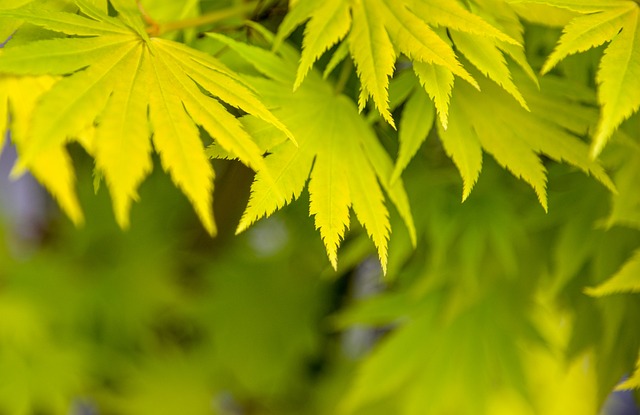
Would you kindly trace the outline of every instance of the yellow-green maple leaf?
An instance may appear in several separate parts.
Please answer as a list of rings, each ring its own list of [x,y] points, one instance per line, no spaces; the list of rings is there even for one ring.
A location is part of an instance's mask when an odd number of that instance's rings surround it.
[[[457,51],[464,55],[478,70],[494,81],[509,93],[527,110],[527,105],[512,79],[505,55],[511,57],[536,83],[537,80],[525,57],[522,34],[524,30],[515,13],[509,5],[499,0],[480,0],[469,4],[471,13],[454,1],[429,1],[415,0],[410,7],[428,23],[437,28],[442,39],[455,45]],[[442,66],[415,62],[414,69],[425,89],[436,105],[442,126],[446,129],[448,125],[448,106],[455,75]]]
[[[569,316],[559,312],[542,300],[514,299],[512,291],[485,284],[485,295],[461,300],[435,289],[424,296],[417,295],[416,290],[380,295],[361,302],[340,314],[336,320],[340,328],[358,325],[368,327],[394,327],[362,360],[335,413],[347,415],[369,413],[365,408],[377,407],[387,401],[398,402],[394,414],[411,415],[423,414],[426,406],[433,414],[492,415],[530,415],[537,414],[564,415],[578,409],[576,413],[594,415],[598,412],[596,367],[593,363],[594,352],[587,350],[569,359],[564,359],[573,326]],[[464,306],[455,306],[459,300]],[[466,399],[459,399],[462,392]]]
[[[4,43],[11,34],[20,26],[20,22],[15,20],[9,19],[5,17],[0,17],[0,43]],[[20,7],[32,1],[33,0],[0,0],[0,10],[12,9]]]
[[[3,142],[7,128],[11,128],[11,137],[19,152],[27,145],[31,114],[39,98],[50,89],[57,80],[51,76],[27,77],[17,77],[0,75],[0,136]],[[66,150],[62,145],[54,146],[38,154],[30,165],[31,172],[51,193],[57,200],[59,204],[73,222],[79,225],[83,220],[83,215],[74,190],[75,176],[70,158]],[[0,143],[0,153],[2,150],[2,143]]]
[[[361,81],[359,108],[363,108],[369,98],[373,99],[375,106],[386,121],[394,125],[389,108],[388,86],[399,51],[416,63],[436,65],[476,86],[475,81],[458,61],[452,47],[433,30],[430,25],[448,27],[464,32],[513,44],[517,42],[466,9],[455,1],[447,0],[403,0],[399,1],[385,0],[308,0],[294,3],[279,29],[276,46],[298,26],[307,21],[300,64],[294,85],[299,86],[315,61],[331,47],[344,39],[355,62],[358,75]],[[346,49],[339,49],[341,58]],[[438,110],[444,114],[444,107]]]
[[[336,94],[331,86],[315,71],[310,72],[305,83],[295,92],[288,88],[295,79],[295,64],[299,55],[287,47],[281,48],[279,57],[265,50],[218,36],[214,36],[228,45],[270,79],[252,77],[249,81],[269,105],[277,108],[274,112],[298,139],[298,147],[286,140],[269,149],[270,155],[265,158],[266,169],[257,172],[248,206],[237,229],[241,232],[261,217],[267,216],[299,196],[309,178],[310,209],[325,245],[330,261],[335,268],[337,264],[337,251],[345,232],[349,226],[349,208],[351,207],[376,246],[383,268],[386,269],[387,249],[390,227],[382,186],[405,221],[415,241],[415,232],[406,194],[401,179],[392,184],[389,180],[394,166],[369,125],[359,114],[353,102],[344,95]]]
[[[640,180],[640,147],[633,141],[629,142],[633,145],[627,146],[622,146],[618,149],[622,157],[619,167],[615,174],[614,179],[618,192],[612,195],[612,200],[610,214],[606,221],[606,226],[611,227],[618,225],[640,229],[640,192],[638,192],[638,184]]]
[[[557,63],[569,55],[588,50],[608,42],[597,73],[598,99],[601,106],[601,116],[593,138],[592,155],[597,156],[605,146],[613,133],[621,123],[640,108],[640,43],[640,5],[634,0],[588,0],[584,1],[568,0],[526,0],[526,2],[546,4],[571,10],[582,14],[570,21],[566,26],[556,48],[548,58],[542,69],[543,74],[550,71]]]
[[[594,296],[598,296],[610,295],[616,293],[640,293],[640,251],[637,251],[633,257],[629,261],[625,263],[619,271],[609,279],[596,287],[586,289],[585,292],[590,295]]]
[[[215,232],[211,205],[214,172],[205,154],[197,125],[202,127],[224,148],[235,153],[243,162],[256,169],[263,166],[262,154],[238,120],[223,107],[220,100],[286,130],[237,76],[214,58],[179,43],[157,38],[149,38],[139,15],[124,2],[111,2],[119,11],[118,17],[111,17],[87,0],[76,0],[80,13],[46,12],[28,8],[1,12],[3,16],[27,22],[71,37],[47,39],[9,48],[0,57],[0,74],[30,76],[47,74],[66,75],[41,97],[32,114],[32,123],[20,152],[21,163],[33,170],[38,168],[38,157],[95,127],[93,140],[80,139],[94,155],[98,167],[103,173],[112,195],[116,218],[123,227],[128,226],[128,214],[132,200],[137,199],[137,188],[151,169],[151,133],[155,149],[159,154],[164,168],[192,203],[206,229],[211,233]]]
[[[402,117],[400,122],[398,135],[399,145],[398,157],[391,178],[392,183],[396,181],[418,150],[421,145],[426,139],[432,128],[435,116],[435,108],[428,95],[419,87],[414,87],[405,104],[402,113]]]
[[[640,356],[636,365],[636,369],[632,376],[628,379],[623,382],[616,387],[617,390],[640,389]]]
[[[584,290],[589,295],[599,297],[622,293],[640,293],[640,251],[636,251],[632,258],[627,261],[620,269],[617,273],[601,284],[595,287],[589,287]],[[632,376],[628,379],[621,383],[616,388],[617,390],[640,389],[640,357],[639,357],[636,369]]]
[[[446,130],[439,125],[439,136],[448,155],[453,159],[463,179],[463,201],[467,197],[477,180],[482,167],[482,150],[490,153],[499,164],[527,182],[533,187],[542,206],[547,210],[546,181],[546,171],[538,154],[544,154],[557,161],[565,161],[592,175],[612,190],[614,186],[601,165],[589,158],[587,145],[575,136],[586,133],[586,126],[576,125],[572,118],[581,115],[581,107],[563,97],[561,90],[554,92],[555,84],[542,84],[542,92],[522,78],[520,82],[525,98],[531,105],[531,112],[513,104],[511,98],[503,90],[478,74],[477,79],[482,89],[482,93],[464,84],[457,86],[458,92],[452,97],[450,113],[450,126]],[[558,100],[564,101],[565,108],[556,109]],[[499,118],[487,117],[487,114],[500,114]],[[477,106],[482,101],[482,107]]]

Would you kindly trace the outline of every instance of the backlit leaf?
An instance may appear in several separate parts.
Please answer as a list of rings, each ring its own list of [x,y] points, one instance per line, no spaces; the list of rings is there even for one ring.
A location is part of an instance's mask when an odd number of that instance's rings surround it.
[[[383,268],[386,268],[387,249],[390,227],[382,189],[383,187],[411,229],[413,225],[401,179],[391,185],[392,164],[373,132],[347,97],[336,94],[317,72],[312,72],[296,92],[283,93],[285,85],[293,83],[296,74],[289,69],[298,56],[288,47],[281,48],[282,57],[277,57],[257,48],[212,35],[217,39],[224,42],[255,66],[256,70],[273,79],[252,78],[248,79],[267,103],[275,108],[274,112],[299,139],[299,148],[289,142],[284,142],[269,150],[271,154],[265,159],[266,171],[259,170],[253,183],[251,197],[238,229],[242,231],[261,217],[267,216],[299,196],[309,177],[310,214],[315,216],[316,228],[320,230],[332,266],[337,267],[337,250],[349,224],[349,208],[352,208],[376,246]],[[269,175],[276,181],[269,183],[265,175]],[[286,72],[289,77],[279,79]]]
[[[526,0],[533,3],[540,3],[570,9],[584,14],[570,21],[563,29],[563,34],[556,48],[547,60],[542,69],[543,73],[548,72],[561,60],[569,55],[584,51],[608,42],[596,78],[598,85],[598,99],[602,109],[599,123],[593,137],[592,155],[597,156],[605,146],[613,133],[624,120],[628,118],[640,108],[640,94],[635,93],[640,89],[640,6],[636,1],[626,0],[600,1],[596,0],[581,2],[558,0]]]
[[[439,134],[445,148],[452,157],[460,171],[464,181],[463,198],[467,196],[478,176],[481,162],[478,153],[479,146],[492,155],[498,163],[530,184],[534,189],[543,208],[547,210],[546,181],[546,171],[538,154],[544,154],[558,161],[565,161],[594,176],[612,190],[614,186],[603,167],[589,158],[587,147],[579,138],[565,130],[566,126],[563,120],[555,116],[546,114],[545,109],[550,98],[549,92],[540,92],[533,86],[526,87],[524,96],[527,101],[532,101],[531,113],[509,102],[510,97],[501,89],[477,76],[483,91],[481,93],[463,84],[458,86],[458,93],[453,96],[451,104],[450,117],[456,121],[448,130],[440,129]],[[573,110],[578,115],[583,109],[577,104]],[[501,117],[488,118],[484,115],[488,112]],[[482,109],[476,104],[482,101]],[[528,85],[521,81],[522,86]]]
[[[151,170],[151,132],[156,150],[176,185],[187,195],[207,230],[214,234],[215,228],[211,209],[213,170],[206,158],[197,125],[201,126],[225,149],[232,152],[250,167],[259,168],[263,164],[261,152],[239,122],[226,111],[218,99],[277,126],[291,137],[286,129],[233,73],[213,57],[168,40],[148,37],[134,2],[113,3],[119,13],[117,18],[106,15],[104,11],[85,0],[76,0],[81,14],[58,12],[43,14],[31,8],[3,12],[8,16],[57,32],[74,36],[41,40],[9,48],[0,57],[0,73],[5,75],[38,76],[47,74],[66,75],[44,94],[33,110],[33,123],[25,133],[28,137],[19,148],[21,164],[34,171],[52,167],[39,159],[45,154],[75,139],[86,144],[91,142],[81,139],[88,128],[95,128],[95,137],[87,150],[95,155],[98,168],[102,170],[112,195],[117,221],[125,228],[128,224],[128,214],[132,200],[137,199],[137,188]]]
[[[388,84],[399,52],[410,58],[412,62],[437,65],[475,85],[475,81],[458,61],[452,48],[429,25],[448,27],[467,33],[484,35],[488,39],[514,44],[518,42],[467,10],[456,2],[435,0],[424,1],[406,0],[392,2],[388,0],[365,0],[353,2],[346,0],[332,0],[328,2],[313,1],[292,3],[291,9],[279,30],[276,45],[280,44],[295,28],[308,20],[303,45],[302,59],[296,82],[298,86],[313,63],[332,46],[343,39],[349,46],[350,53],[355,62],[361,85],[358,108],[363,109],[370,97],[381,115],[389,124],[394,125],[389,108]],[[441,105],[439,111],[445,110],[445,106]]]
[[[618,293],[640,293],[640,252],[636,252],[634,256],[626,262],[622,268],[608,280],[596,287],[586,289],[585,292],[590,295],[598,297]]]

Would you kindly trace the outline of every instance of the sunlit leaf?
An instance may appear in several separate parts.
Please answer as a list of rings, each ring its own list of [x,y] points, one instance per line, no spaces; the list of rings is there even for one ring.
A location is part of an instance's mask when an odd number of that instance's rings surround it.
[[[242,231],[261,217],[267,216],[299,196],[309,177],[310,209],[324,242],[331,264],[337,266],[337,250],[349,224],[349,209],[351,206],[377,247],[382,266],[386,267],[389,221],[382,188],[386,191],[411,229],[413,228],[411,215],[402,182],[389,183],[393,165],[370,128],[359,115],[352,102],[344,96],[335,94],[330,85],[316,73],[310,73],[305,82],[296,92],[283,93],[283,88],[296,77],[288,67],[298,58],[292,50],[286,49],[281,58],[247,45],[216,36],[273,80],[255,79],[249,80],[267,103],[276,108],[274,112],[295,135],[301,137],[298,148],[292,143],[285,142],[271,149],[266,161],[267,171],[259,170],[252,186],[252,194],[238,229]],[[265,173],[276,179],[271,184],[265,177]]]

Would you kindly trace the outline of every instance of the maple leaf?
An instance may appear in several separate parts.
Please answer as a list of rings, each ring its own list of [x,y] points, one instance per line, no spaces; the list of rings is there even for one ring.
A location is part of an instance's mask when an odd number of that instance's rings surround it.
[[[601,165],[589,158],[587,145],[576,136],[586,133],[588,125],[576,123],[576,119],[584,118],[582,107],[566,98],[562,83],[550,81],[542,84],[542,91],[523,79],[519,83],[527,101],[531,106],[531,112],[512,104],[511,97],[495,85],[479,75],[477,79],[482,89],[482,93],[464,84],[457,86],[458,92],[452,97],[450,113],[450,126],[446,130],[438,125],[439,136],[448,155],[453,159],[463,179],[462,200],[466,199],[477,180],[482,167],[482,150],[490,153],[500,165],[511,171],[515,176],[523,179],[533,187],[543,208],[547,210],[546,183],[546,171],[538,154],[543,154],[557,161],[565,161],[592,175],[610,189],[616,188]],[[500,118],[486,117],[486,113],[500,114]],[[477,102],[482,102],[482,108],[478,107]]]
[[[588,287],[584,290],[586,294],[597,297],[622,293],[640,293],[640,251],[636,251],[632,258],[627,261],[613,276],[601,284],[595,287]],[[640,389],[640,357],[639,357],[635,372],[626,380],[616,386],[616,390],[621,390]]]
[[[266,170],[259,170],[252,185],[250,200],[238,227],[239,233],[262,217],[267,216],[298,197],[309,178],[310,214],[315,216],[315,224],[321,235],[331,264],[337,268],[337,251],[345,232],[349,226],[349,208],[351,207],[376,246],[383,269],[386,270],[388,240],[390,232],[388,213],[381,185],[395,205],[410,231],[412,238],[415,242],[415,231],[406,193],[401,179],[392,184],[389,180],[393,167],[390,159],[367,122],[359,116],[357,108],[349,98],[336,92],[317,72],[311,71],[306,82],[295,92],[289,88],[296,78],[295,65],[299,55],[287,46],[280,48],[280,57],[258,47],[240,43],[219,35],[209,34],[227,45],[268,78],[252,77],[247,79],[279,118],[298,138],[298,147],[286,140],[269,149],[270,154],[265,159]],[[272,35],[255,25],[269,39]],[[270,175],[275,181],[266,180]]]
[[[616,293],[640,293],[640,251],[637,251],[631,259],[623,265],[619,271],[609,279],[596,287],[585,289],[585,292],[590,295],[599,297]]]
[[[473,78],[457,59],[451,46],[430,25],[448,27],[463,33],[482,36],[488,43],[483,45],[482,54],[492,50],[494,42],[519,43],[454,1],[446,0],[413,1],[365,0],[355,2],[347,0],[307,0],[294,3],[279,29],[275,44],[275,48],[297,27],[308,20],[305,30],[302,53],[294,87],[299,87],[310,69],[320,56],[333,46],[343,40],[347,43],[349,51],[355,62],[358,75],[361,81],[359,108],[363,109],[368,99],[372,98],[376,107],[385,120],[393,126],[394,122],[389,109],[388,83],[394,69],[398,51],[410,58],[411,62],[437,66],[438,70],[444,71],[445,85],[451,85],[454,74],[477,86]],[[489,63],[494,55],[489,58],[474,52],[475,61],[500,83],[513,90],[505,77],[501,60]],[[443,104],[437,103],[437,107],[446,126],[446,100],[440,99]],[[336,53],[339,59],[346,56],[348,50],[339,48]],[[428,81],[424,81],[425,89],[432,84]],[[441,97],[449,95],[446,91]]]
[[[0,43],[4,43],[20,25],[20,22],[15,20],[6,18],[0,17]],[[11,9],[21,7],[30,2],[32,0],[0,0],[0,10]]]
[[[411,72],[405,71],[404,74],[394,79],[394,83],[403,82],[408,83],[411,92],[407,96],[400,121],[398,134],[399,146],[398,157],[391,178],[392,183],[396,181],[400,176],[429,134],[433,126],[435,117],[435,107],[428,95],[424,93],[415,76],[411,76]],[[408,78],[406,82],[403,78]]]
[[[56,81],[54,77],[49,76],[29,77],[12,77],[0,75],[0,137],[4,139],[8,126],[11,130],[11,138],[19,152],[27,145],[31,114],[39,98],[51,88]],[[60,145],[51,147],[35,156],[31,172],[54,196],[62,208],[73,222],[79,225],[83,220],[83,215],[74,191],[75,177],[71,160],[65,148]],[[4,143],[0,143],[0,152]]]
[[[159,153],[163,167],[169,172],[174,182],[190,200],[206,229],[211,233],[216,232],[211,208],[214,171],[205,153],[197,125],[201,126],[223,147],[234,152],[243,162],[258,170],[263,164],[262,154],[238,120],[224,108],[222,101],[275,125],[291,135],[236,75],[217,60],[182,44],[158,38],[150,38],[137,11],[122,4],[129,2],[112,2],[118,13],[118,17],[111,17],[87,0],[75,0],[81,14],[53,11],[46,14],[27,8],[0,12],[2,16],[25,21],[40,27],[70,36],[42,40],[6,49],[0,57],[0,74],[29,76],[65,75],[42,96],[32,113],[32,125],[20,150],[21,164],[33,170],[41,167],[37,158],[73,139],[80,141],[95,158],[98,169],[103,172],[111,193],[116,217],[121,226],[127,227],[131,202],[137,198],[137,188],[151,170],[151,132],[155,150]],[[82,137],[87,130],[92,130],[91,138]]]
[[[598,411],[596,370],[588,364],[595,354],[588,350],[565,361],[565,350],[571,334],[572,321],[566,313],[560,313],[550,304],[524,296],[516,299],[512,288],[505,292],[505,283],[493,284],[483,281],[485,294],[472,300],[466,296],[432,288],[427,295],[420,296],[418,287],[396,293],[384,293],[357,303],[333,319],[340,330],[351,326],[393,329],[365,355],[352,381],[334,413],[351,414],[366,412],[365,408],[377,407],[388,401],[398,403],[393,413],[406,415],[421,414],[426,406],[438,414],[528,414],[537,413],[562,414],[577,407],[583,414],[594,414]],[[473,391],[461,400],[459,391]]]
[[[598,85],[598,99],[602,109],[599,123],[593,137],[592,156],[597,156],[605,146],[613,133],[621,123],[640,108],[640,69],[640,5],[634,0],[612,0],[608,1],[598,0],[579,1],[557,0],[525,0],[531,3],[541,3],[571,10],[582,14],[572,20],[565,26],[558,44],[543,66],[542,73],[546,73],[567,56],[593,48],[609,42],[600,63],[596,78]]]
[[[618,193],[613,195],[610,214],[606,221],[606,226],[611,227],[618,225],[640,229],[640,192],[637,191],[637,185],[640,178],[640,146],[634,141],[629,140],[630,146],[621,146],[618,150],[622,159],[616,172],[614,178]]]
[[[622,384],[617,385],[616,390],[623,390],[640,389],[640,356],[636,365],[636,369],[632,376],[628,379],[621,383]]]

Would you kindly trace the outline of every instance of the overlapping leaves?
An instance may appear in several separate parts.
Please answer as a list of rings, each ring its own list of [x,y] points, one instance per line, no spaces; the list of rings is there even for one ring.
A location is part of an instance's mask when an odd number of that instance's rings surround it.
[[[479,69],[500,84],[526,106],[511,78],[501,51],[505,51],[519,62],[526,65],[522,52],[512,48],[519,42],[477,15],[470,12],[456,1],[440,0],[416,1],[365,0],[356,2],[345,0],[311,0],[292,2],[291,9],[279,29],[276,46],[298,26],[308,20],[305,30],[302,54],[294,86],[299,86],[312,66],[322,54],[339,42],[345,40],[334,53],[330,67],[350,53],[355,62],[361,84],[358,106],[362,109],[370,97],[385,121],[394,124],[389,108],[388,86],[399,52],[405,55],[412,61],[424,87],[434,100],[443,125],[447,127],[447,107],[455,75],[475,86],[476,81],[458,60],[443,29],[448,27],[455,35],[453,42]]]
[[[565,161],[592,175],[610,189],[615,188],[602,166],[589,158],[587,145],[577,137],[587,132],[588,124],[581,123],[589,109],[566,98],[566,87],[560,82],[551,80],[542,84],[542,91],[523,80],[520,84],[526,98],[532,108],[530,112],[518,106],[513,106],[511,97],[488,80],[477,76],[483,92],[479,92],[463,84],[458,86],[459,92],[452,97],[450,116],[451,124],[447,130],[439,126],[439,136],[448,155],[453,159],[463,179],[463,201],[467,197],[478,179],[482,166],[482,151],[492,155],[498,163],[532,186],[542,206],[547,210],[546,181],[546,170],[539,155],[543,154],[557,161]],[[487,117],[487,113],[500,115],[497,117]],[[482,102],[482,107],[477,106],[477,102]]]
[[[57,80],[52,76],[27,77],[10,77],[0,75],[0,131],[2,131],[2,141],[7,127],[8,119],[6,115],[9,110],[11,114],[11,137],[20,153],[28,144],[31,115],[40,96],[50,89]],[[65,148],[61,146],[56,146],[41,152],[34,156],[31,166],[31,173],[57,198],[58,202],[72,220],[76,223],[82,222],[83,218],[74,190],[75,176],[70,158]],[[2,143],[0,143],[0,153],[2,150]]]
[[[248,206],[239,226],[240,232],[263,216],[267,216],[299,196],[309,178],[310,211],[320,232],[332,265],[337,267],[337,251],[349,223],[349,209],[351,206],[377,248],[382,265],[386,269],[387,246],[390,230],[387,207],[381,185],[405,221],[415,239],[415,233],[406,194],[401,179],[391,185],[392,162],[371,128],[359,114],[353,102],[344,95],[339,94],[316,72],[311,72],[306,82],[294,93],[290,87],[296,76],[295,65],[299,55],[288,47],[282,47],[281,57],[256,47],[215,36],[218,40],[223,41],[269,79],[251,77],[250,82],[268,105],[275,107],[274,113],[299,138],[297,147],[291,141],[275,142],[267,148],[271,154],[265,158],[266,169],[257,172]],[[262,134],[270,135],[267,128]],[[274,177],[273,181],[268,181],[268,176]]]
[[[640,7],[636,1],[626,0],[605,1],[601,0],[576,1],[558,0],[525,0],[530,3],[540,3],[567,9],[581,13],[564,27],[562,36],[556,48],[550,56],[542,69],[543,74],[550,71],[557,63],[569,55],[584,51],[608,43],[597,74],[598,98],[602,109],[599,123],[593,138],[592,155],[598,155],[619,125],[637,111],[640,106],[640,64]]]
[[[0,74],[16,76],[66,75],[41,97],[31,116],[32,124],[21,147],[21,164],[33,170],[41,169],[39,158],[55,149],[61,149],[71,138],[80,141],[95,158],[97,167],[104,175],[111,191],[116,217],[121,226],[127,226],[130,206],[137,196],[137,188],[152,168],[151,154],[152,143],[176,185],[187,195],[207,230],[214,234],[215,228],[211,208],[213,170],[206,156],[197,126],[201,126],[223,147],[231,151],[251,167],[260,168],[263,164],[262,154],[238,120],[226,110],[220,100],[286,130],[237,76],[214,58],[177,43],[157,38],[149,38],[138,14],[119,2],[112,2],[119,12],[118,17],[111,17],[87,0],[76,0],[80,13],[58,12],[42,13],[35,9],[21,9],[6,11],[3,15],[70,36],[47,39],[9,48],[0,57]],[[72,200],[71,189],[56,189],[58,198]],[[73,204],[67,208],[73,218],[80,209]],[[14,105],[21,105],[14,96]]]
[[[339,326],[359,325],[388,327],[392,323],[394,328],[365,359],[339,405],[341,414],[359,414],[384,402],[395,402],[394,413],[405,415],[421,415],[427,406],[432,414],[485,414],[489,415],[543,413],[558,415],[577,409],[580,413],[596,415],[598,409],[594,366],[588,361],[594,356],[588,352],[566,362],[562,358],[569,334],[566,316],[551,310],[548,304],[533,304],[529,299],[514,299],[514,286],[509,287],[509,295],[497,287],[485,287],[486,294],[475,301],[466,298],[456,306],[445,290],[437,290],[417,301],[415,291],[379,296],[363,302],[339,316]]]
[[[640,251],[638,251],[617,273],[608,280],[594,288],[589,288],[585,291],[592,296],[600,296],[609,295],[617,293],[640,293]]]

